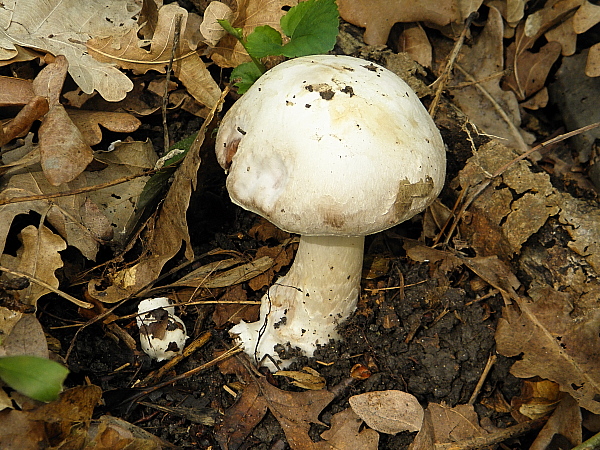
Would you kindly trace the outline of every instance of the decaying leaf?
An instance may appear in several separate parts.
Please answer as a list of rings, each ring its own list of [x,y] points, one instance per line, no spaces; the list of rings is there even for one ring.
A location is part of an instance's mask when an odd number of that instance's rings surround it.
[[[567,394],[563,394],[562,398],[548,421],[538,434],[534,442],[529,448],[529,450],[544,450],[550,448],[552,441],[555,436],[559,435],[567,439],[572,447],[579,445],[582,441],[582,416],[580,407],[574,399]]]
[[[0,9],[0,22],[2,26],[0,33],[0,58],[10,61],[19,55],[19,47],[28,47],[45,51],[55,55],[64,55],[69,62],[69,73],[84,92],[91,93],[96,89],[106,100],[115,101],[122,100],[133,85],[129,78],[111,65],[94,60],[87,52],[85,42],[93,36],[110,35],[135,27],[134,17],[140,7],[133,1],[129,0],[107,4],[101,0],[94,0],[83,2],[76,0],[52,0],[41,2],[34,0],[11,0]]]
[[[200,31],[204,38],[206,43],[211,46],[215,46],[224,35],[228,34],[225,30],[216,20],[225,20],[232,21],[234,14],[230,7],[224,3],[217,1],[211,1],[204,13],[202,22],[200,27]]]
[[[511,371],[515,376],[523,378],[538,376],[557,382],[563,391],[568,393],[583,407],[595,413],[600,413],[600,338],[597,331],[600,320],[600,309],[595,298],[587,298],[585,303],[566,292],[559,292],[547,286],[529,289],[530,300],[524,299],[515,305],[505,307],[497,328],[496,335],[497,348],[500,353],[506,356],[522,355],[521,359],[513,364]]]
[[[69,117],[81,134],[85,142],[90,146],[92,146],[100,143],[102,139],[102,133],[101,126],[113,132],[130,133],[138,129],[141,123],[136,117],[128,113],[101,111],[75,110],[67,110]]]
[[[416,398],[412,395],[405,392],[394,390],[388,390],[386,391],[374,391],[350,397],[349,402],[353,411],[373,429],[383,433],[394,434],[404,431],[414,432],[420,430],[423,422],[423,409]]]

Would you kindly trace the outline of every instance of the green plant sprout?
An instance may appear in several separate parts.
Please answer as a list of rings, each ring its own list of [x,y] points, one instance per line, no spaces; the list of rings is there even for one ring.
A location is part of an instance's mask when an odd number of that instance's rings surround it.
[[[232,71],[231,80],[238,80],[234,84],[238,89],[238,93],[243,94],[267,69],[259,59],[269,56],[284,56],[290,58],[330,52],[335,45],[339,26],[339,13],[335,0],[308,0],[299,3],[288,11],[280,20],[280,25],[283,32],[289,40],[284,44],[282,36],[279,31],[268,25],[256,27],[252,33],[244,37],[242,28],[235,28],[226,20],[217,20],[220,25],[240,42],[250,57],[252,62],[242,63]]]
[[[56,362],[45,358],[25,355],[0,357],[0,379],[13,389],[33,399],[45,402],[49,402],[55,400],[62,389],[62,385],[69,372],[67,368]]]

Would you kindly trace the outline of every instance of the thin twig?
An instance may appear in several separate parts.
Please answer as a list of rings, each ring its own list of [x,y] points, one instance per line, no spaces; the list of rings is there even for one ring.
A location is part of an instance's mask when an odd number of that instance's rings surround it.
[[[169,62],[167,66],[164,92],[162,102],[162,116],[163,128],[164,150],[165,155],[168,153],[170,145],[169,141],[169,137],[167,117],[167,110],[169,94],[169,86],[173,63],[176,56],[177,50],[179,43],[183,14],[177,14],[175,18],[175,24],[174,22],[175,29]]]
[[[0,271],[19,277],[27,278],[30,281],[43,287],[81,307],[87,309],[93,308],[93,305],[87,302],[82,301],[52,286],[47,283],[32,276],[28,274],[18,271],[11,270],[0,265]]]
[[[432,118],[435,117],[441,96],[442,92],[446,88],[447,82],[453,66],[463,44],[467,33],[473,20],[478,17],[478,13],[476,12],[470,14],[466,20],[461,33],[450,55],[442,73],[432,85],[432,86],[436,86],[436,90],[434,98],[429,108],[429,113]]]
[[[496,362],[497,356],[492,353],[489,357],[487,361],[483,371],[473,392],[467,404],[470,405],[474,405],[475,402],[491,369]]]

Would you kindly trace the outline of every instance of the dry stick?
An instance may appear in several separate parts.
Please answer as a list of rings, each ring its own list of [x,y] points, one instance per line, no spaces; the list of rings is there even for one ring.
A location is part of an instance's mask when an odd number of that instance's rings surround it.
[[[542,418],[522,423],[503,429],[500,431],[492,433],[482,436],[451,443],[435,444],[435,450],[475,450],[485,448],[502,442],[508,439],[522,435],[532,430],[542,427],[546,422],[548,418]]]
[[[434,98],[429,108],[429,113],[431,117],[435,117],[441,96],[442,93],[446,86],[452,68],[463,44],[467,33],[473,20],[478,17],[478,13],[474,12],[469,15],[465,22],[462,32],[454,46],[444,70],[440,76],[431,86],[436,85],[436,90]]]
[[[196,339],[183,350],[182,354],[177,355],[166,363],[156,371],[150,373],[140,382],[139,386],[148,386],[153,379],[159,380],[170,370],[182,360],[187,357],[206,344],[212,336],[212,332],[208,331]]]
[[[50,285],[45,282],[25,273],[11,270],[0,265],[0,271],[19,277],[27,278],[30,281],[43,287],[81,307],[87,309],[93,308],[93,305],[87,302],[78,299]]]
[[[173,63],[179,43],[181,28],[181,24],[183,16],[182,14],[177,14],[175,18],[175,29],[169,62],[167,66],[166,75],[165,87],[162,102],[162,109],[161,107],[162,114],[164,149],[165,156],[169,151],[170,144],[169,141],[169,136],[167,118],[167,111],[169,92],[169,86]]]
[[[497,358],[495,354],[491,353],[487,361],[483,371],[473,392],[467,404],[470,405],[474,405],[476,400],[491,369],[495,363]]]
[[[571,450],[597,450],[600,446],[600,433],[597,433],[597,434],[593,436],[589,439],[578,445],[572,448]]]

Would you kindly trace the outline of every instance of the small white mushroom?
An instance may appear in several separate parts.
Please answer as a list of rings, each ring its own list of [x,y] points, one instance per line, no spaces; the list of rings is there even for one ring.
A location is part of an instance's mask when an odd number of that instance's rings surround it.
[[[185,325],[181,319],[174,314],[174,308],[170,299],[165,297],[153,298],[142,300],[138,307],[138,315],[136,319],[140,332],[140,343],[143,351],[152,358],[159,361],[172,359],[175,355],[182,354],[187,337]]]
[[[298,58],[282,63],[266,73],[235,103],[222,120],[217,137],[216,150],[218,161],[228,171],[227,188],[233,203],[264,217],[285,231],[301,234],[300,242],[294,263],[287,274],[276,282],[262,299],[260,321],[253,323],[241,322],[230,331],[242,341],[246,352],[260,360],[266,353],[276,357],[274,345],[289,343],[311,356],[317,345],[339,337],[335,328],[355,310],[359,294],[365,235],[379,232],[405,221],[426,208],[440,193],[445,179],[445,148],[438,129],[416,95],[404,81],[383,67],[364,60],[343,56],[319,55]]]

